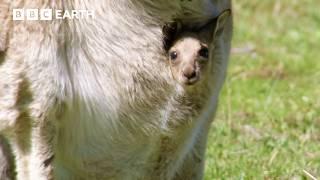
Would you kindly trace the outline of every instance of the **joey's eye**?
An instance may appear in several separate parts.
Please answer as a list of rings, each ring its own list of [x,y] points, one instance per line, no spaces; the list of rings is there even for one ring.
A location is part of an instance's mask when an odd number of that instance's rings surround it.
[[[176,60],[176,59],[178,55],[176,51],[173,51],[169,53],[169,56],[171,60]]]
[[[208,49],[207,47],[203,47],[198,51],[200,52],[198,52],[201,57],[208,58],[209,54]]]

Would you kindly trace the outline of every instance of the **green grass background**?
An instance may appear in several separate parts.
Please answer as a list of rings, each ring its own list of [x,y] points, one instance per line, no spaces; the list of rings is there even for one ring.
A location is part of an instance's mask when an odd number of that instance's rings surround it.
[[[232,53],[227,79],[222,92],[217,116],[211,128],[207,146],[205,180],[216,179],[312,179],[308,173],[315,177],[320,179],[320,0],[239,0],[233,1],[234,23],[234,29],[233,46],[236,52]]]

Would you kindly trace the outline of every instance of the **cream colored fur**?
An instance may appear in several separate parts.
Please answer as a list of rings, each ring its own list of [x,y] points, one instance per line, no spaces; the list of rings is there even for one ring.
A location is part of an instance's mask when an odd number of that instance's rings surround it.
[[[11,16],[10,9],[10,0],[1,0],[0,3],[0,52],[5,50],[6,48],[7,41],[10,27],[11,27],[10,20]]]
[[[170,70],[162,44],[163,37],[162,28],[164,24],[179,19],[187,26],[199,26],[220,14],[223,10],[231,8],[228,0],[199,1],[161,0],[157,1],[145,0],[66,0],[62,1],[40,0],[12,0],[9,8],[45,8],[68,9],[87,9],[95,11],[95,19],[42,21],[13,21],[10,30],[0,29],[0,40],[10,37],[5,41],[0,41],[5,50],[0,58],[0,132],[7,136],[14,151],[18,180],[53,179],[65,180],[92,179],[201,179],[203,173],[204,155],[208,130],[216,109],[219,92],[224,80],[230,47],[232,22],[230,16],[227,20],[223,33],[215,38],[211,43],[210,71],[201,85],[187,89],[175,82],[170,74]]]

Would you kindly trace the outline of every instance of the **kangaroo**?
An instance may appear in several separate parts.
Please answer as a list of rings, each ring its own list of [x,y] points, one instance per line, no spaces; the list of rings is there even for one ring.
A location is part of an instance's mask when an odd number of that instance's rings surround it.
[[[15,157],[17,180],[50,179],[68,180],[73,179],[202,179],[207,134],[216,109],[219,93],[224,80],[230,47],[232,23],[230,11],[223,11],[231,8],[231,1],[193,1],[163,0],[159,1],[143,0],[120,0],[100,1],[76,0],[54,1],[47,0],[31,1],[9,0],[10,8],[86,9],[95,11],[95,19],[38,21],[11,21],[5,29],[0,29],[1,50],[0,65],[0,131],[9,141]],[[162,29],[163,25],[178,18],[183,27],[194,27],[198,30],[209,34],[208,49],[209,54],[206,69],[195,86],[186,86],[175,81],[168,66],[167,56],[162,43],[164,36]]]

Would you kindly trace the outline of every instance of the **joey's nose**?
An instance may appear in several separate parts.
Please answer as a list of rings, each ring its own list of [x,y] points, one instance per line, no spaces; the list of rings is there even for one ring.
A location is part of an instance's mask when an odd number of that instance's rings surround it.
[[[183,74],[188,80],[192,79],[196,77],[196,72],[194,67],[190,66],[188,67],[187,67],[183,70]]]

